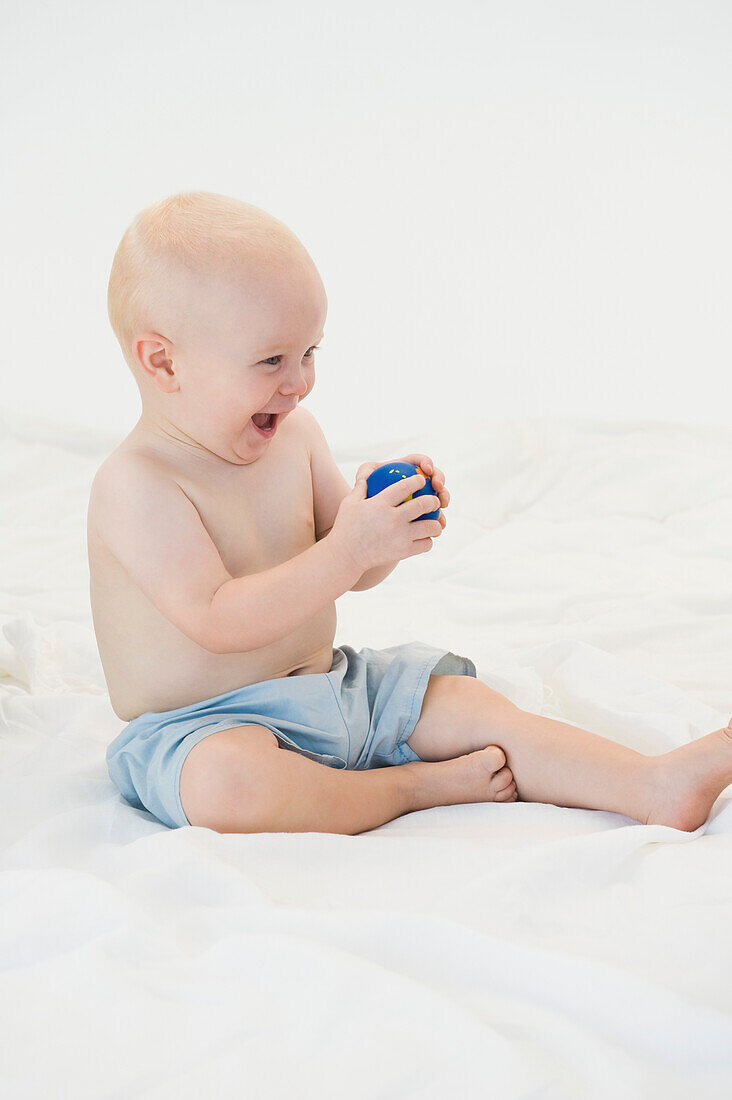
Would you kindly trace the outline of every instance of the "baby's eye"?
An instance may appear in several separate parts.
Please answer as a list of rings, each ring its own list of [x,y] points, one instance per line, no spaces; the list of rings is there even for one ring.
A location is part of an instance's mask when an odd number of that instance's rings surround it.
[[[273,361],[276,360],[278,361],[283,357],[278,355],[267,358],[261,362],[265,363],[267,365],[277,366],[279,363]],[[321,345],[315,345],[308,349],[304,357],[312,359],[313,357],[311,353],[318,349]]]

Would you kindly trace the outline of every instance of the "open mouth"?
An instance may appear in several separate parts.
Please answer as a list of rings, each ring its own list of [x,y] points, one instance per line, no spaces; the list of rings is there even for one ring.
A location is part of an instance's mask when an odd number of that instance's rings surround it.
[[[272,436],[276,430],[279,414],[275,413],[257,413],[252,416],[252,422],[256,430],[262,435],[266,437]]]

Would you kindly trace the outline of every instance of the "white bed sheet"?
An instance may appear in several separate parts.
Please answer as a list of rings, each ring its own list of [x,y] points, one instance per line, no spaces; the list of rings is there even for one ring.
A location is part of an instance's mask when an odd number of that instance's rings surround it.
[[[454,806],[413,813],[357,837],[322,834],[221,835],[199,827],[170,830],[124,801],[105,772],[104,748],[123,726],[111,710],[97,653],[88,601],[85,518],[89,485],[100,462],[119,440],[112,434],[5,416],[0,439],[0,905],[1,909],[0,1088],[3,1098],[360,1097],[720,1097],[732,1094],[732,787],[719,798],[706,825],[690,834],[602,812],[531,804]],[[430,554],[407,560],[378,588],[341,597],[336,644],[387,646],[415,638],[473,656],[481,678],[526,709],[563,719],[648,753],[662,752],[725,725],[732,713],[732,442],[728,430],[679,424],[519,419],[432,427],[412,438],[354,442],[334,453],[350,484],[359,462],[426,450],[445,471],[452,496],[446,529]]]

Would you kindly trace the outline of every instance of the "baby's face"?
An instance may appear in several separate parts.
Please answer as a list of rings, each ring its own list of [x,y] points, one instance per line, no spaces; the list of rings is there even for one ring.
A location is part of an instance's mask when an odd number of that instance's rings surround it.
[[[256,461],[267,451],[282,422],[315,385],[315,346],[322,339],[328,301],[315,265],[300,262],[276,272],[258,273],[254,281],[244,272],[209,282],[195,294],[196,307],[183,339],[171,349],[173,368],[179,384],[177,390],[167,393],[160,407],[169,423],[184,433],[185,441],[197,449],[196,444],[231,463],[242,465]],[[252,418],[265,413],[276,414],[269,431],[260,431]]]

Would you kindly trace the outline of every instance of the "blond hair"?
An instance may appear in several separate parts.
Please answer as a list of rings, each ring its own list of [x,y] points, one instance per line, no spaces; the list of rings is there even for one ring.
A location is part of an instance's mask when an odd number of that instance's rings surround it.
[[[202,191],[180,192],[156,202],[139,212],[125,232],[115,253],[109,277],[107,301],[110,322],[126,360],[136,375],[139,369],[132,350],[133,337],[141,331],[161,331],[176,325],[175,302],[181,274],[187,273],[202,281],[214,273],[241,263],[248,256],[276,267],[293,261],[293,255],[308,256],[304,246],[286,225],[260,208],[228,196]]]

